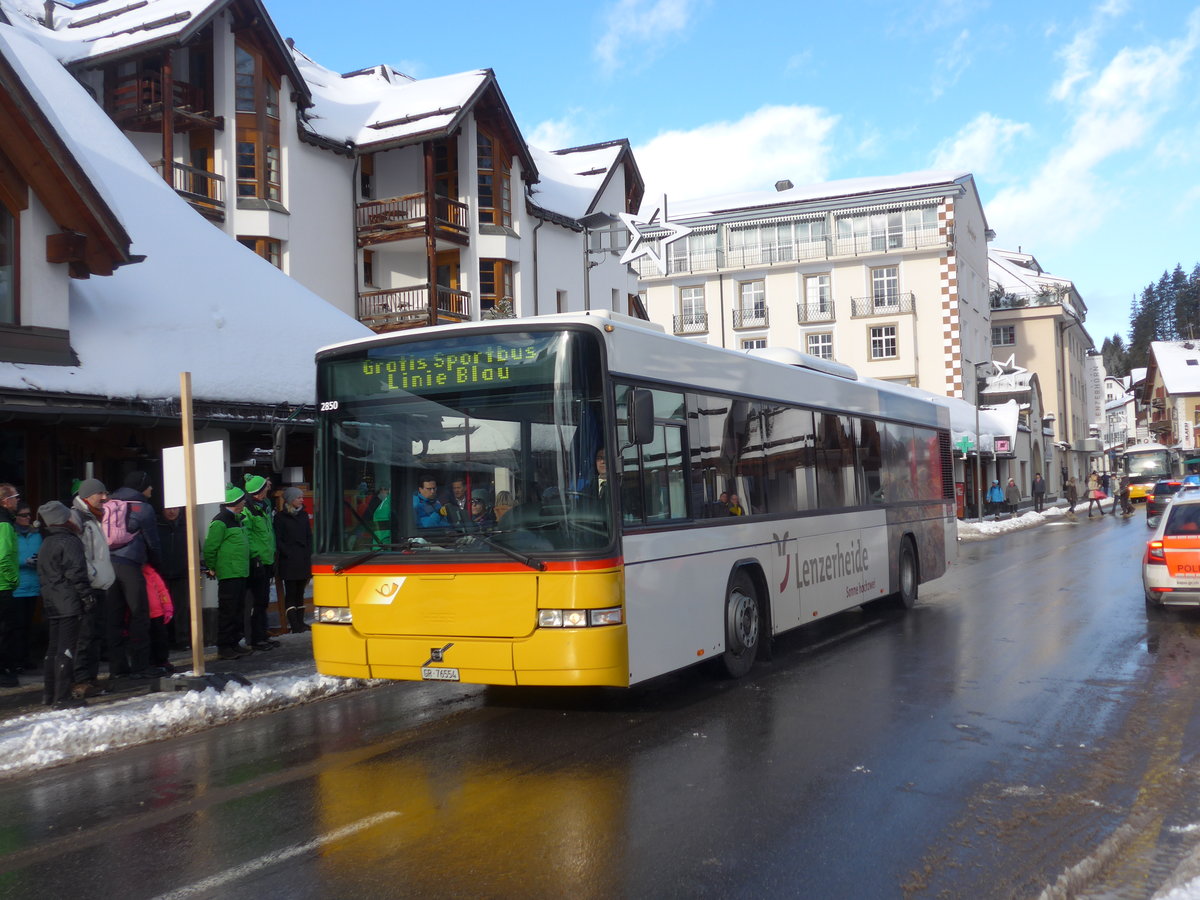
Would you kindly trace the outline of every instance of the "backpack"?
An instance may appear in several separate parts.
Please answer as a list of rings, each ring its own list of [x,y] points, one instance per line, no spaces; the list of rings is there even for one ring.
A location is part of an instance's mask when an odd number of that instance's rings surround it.
[[[137,527],[135,521],[133,530],[129,527],[131,523],[130,515],[134,508],[140,508],[141,504],[137,502],[110,498],[104,503],[101,526],[107,543],[110,549],[116,549],[124,546],[133,541],[136,536]]]

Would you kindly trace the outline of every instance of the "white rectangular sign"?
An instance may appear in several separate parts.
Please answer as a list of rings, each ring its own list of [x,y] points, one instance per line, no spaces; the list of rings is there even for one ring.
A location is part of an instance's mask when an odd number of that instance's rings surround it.
[[[194,454],[197,505],[225,502],[225,472],[222,441],[194,444]],[[163,454],[164,508],[186,506],[185,460],[182,446],[163,448]]]

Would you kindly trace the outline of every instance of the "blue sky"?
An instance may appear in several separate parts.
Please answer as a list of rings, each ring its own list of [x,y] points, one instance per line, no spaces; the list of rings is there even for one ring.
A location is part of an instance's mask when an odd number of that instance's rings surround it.
[[[265,0],[282,34],[323,65],[344,72],[383,62],[418,78],[491,67],[528,141],[546,149],[628,137],[652,194],[687,199],[769,187],[783,177],[798,185],[842,178],[878,176],[932,168],[973,171],[998,247],[1031,251],[1048,272],[1074,280],[1089,308],[1087,327],[1098,347],[1106,335],[1127,334],[1130,300],[1166,269],[1200,263],[1200,4],[1165,0],[1078,2],[951,0],[829,3],[704,0],[609,0],[584,4],[545,0],[419,4],[362,0],[340,7],[315,0]]]

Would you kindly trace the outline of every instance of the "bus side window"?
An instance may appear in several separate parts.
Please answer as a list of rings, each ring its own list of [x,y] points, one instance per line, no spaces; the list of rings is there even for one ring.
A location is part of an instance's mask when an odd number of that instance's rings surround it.
[[[858,467],[862,481],[860,492],[863,502],[878,504],[886,501],[882,477],[882,460],[881,441],[878,424],[873,420],[863,418],[860,422],[859,432],[856,450]]]

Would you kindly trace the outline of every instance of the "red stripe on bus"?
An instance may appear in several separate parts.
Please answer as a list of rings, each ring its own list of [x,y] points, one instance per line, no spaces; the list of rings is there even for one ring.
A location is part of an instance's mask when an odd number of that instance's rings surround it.
[[[312,565],[313,575],[354,574],[460,574],[484,574],[510,572],[525,572],[536,571],[520,563],[514,562],[480,564],[464,563],[445,564],[359,565],[345,573],[334,573],[334,565]],[[603,560],[577,561],[546,561],[546,572],[570,572],[593,571],[617,568],[623,566],[623,558],[619,557]]]

